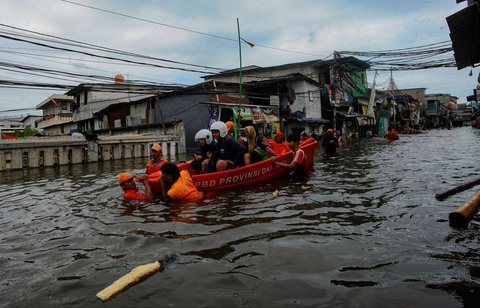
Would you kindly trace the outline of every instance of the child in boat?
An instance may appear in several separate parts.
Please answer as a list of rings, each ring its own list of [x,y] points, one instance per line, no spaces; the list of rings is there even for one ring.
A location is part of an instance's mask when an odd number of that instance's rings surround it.
[[[161,188],[162,193],[164,201],[167,202],[171,200],[175,200],[189,202],[197,202],[203,200],[204,194],[198,191],[189,174],[188,171],[184,170],[180,171],[177,165],[171,163],[167,163],[162,166],[161,170],[162,174],[160,178]]]
[[[199,150],[194,153],[192,162],[191,163],[191,167],[193,171],[192,174],[197,174],[213,172],[215,170],[210,162],[214,149],[212,142],[213,140],[212,133],[207,129],[201,129],[196,133],[195,137],[195,141],[198,142],[200,146]]]
[[[162,165],[168,162],[169,161],[163,158],[162,147],[161,145],[157,143],[157,144],[153,145],[151,149],[150,155],[150,159],[147,164],[146,169],[146,174],[148,175],[159,171]]]
[[[215,165],[215,170],[220,171],[229,169],[233,169],[244,165],[244,155],[246,152],[246,148],[231,136],[227,134],[227,127],[225,123],[221,121],[218,121],[211,124],[210,130],[214,139],[216,140],[214,147],[215,147],[211,160]]]
[[[293,151],[294,156],[293,160],[289,163],[284,163],[276,161],[275,157],[272,157],[272,161],[274,166],[278,166],[284,168],[291,169],[290,175],[296,176],[297,177],[304,178],[311,175],[311,171],[307,167],[307,158],[305,153],[299,146],[300,140],[300,136],[297,134],[290,134],[287,139],[288,144],[289,148]]]
[[[135,178],[133,175],[125,172],[122,172],[118,178],[118,182],[120,186],[123,190],[124,199],[129,200],[137,200],[150,201],[154,199],[153,193],[149,184],[147,175],[142,175]],[[145,193],[142,193],[136,186],[135,181],[142,182],[145,188]]]
[[[248,126],[245,128],[248,148],[248,152],[244,156],[245,165],[250,165],[248,164],[254,163],[270,158],[270,156],[274,156],[278,155],[270,146],[264,139],[263,133],[261,133],[257,136],[255,130],[253,126]]]

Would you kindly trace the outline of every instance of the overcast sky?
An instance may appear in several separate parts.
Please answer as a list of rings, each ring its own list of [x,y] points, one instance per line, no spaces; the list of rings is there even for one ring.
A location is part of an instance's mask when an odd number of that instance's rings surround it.
[[[318,59],[330,59],[334,50],[364,51],[397,49],[418,46],[450,40],[446,17],[466,7],[466,2],[457,5],[455,0],[283,0],[279,1],[233,0],[216,1],[212,0],[74,0],[73,2],[134,17],[121,16],[59,0],[0,0],[0,24],[82,42],[178,62],[223,69],[237,68],[239,64],[237,33],[237,19],[239,17],[241,36],[257,45],[253,48],[242,44],[242,66],[255,65],[264,67]],[[202,81],[204,73],[127,64],[80,54],[52,49],[0,37],[0,61],[88,75],[100,75],[112,78],[119,73],[131,79],[173,84],[194,84]],[[425,87],[428,93],[449,93],[459,97],[461,103],[477,84],[478,67],[473,69],[473,77],[468,76],[470,69],[442,68],[392,73],[398,88]],[[62,90],[11,89],[0,86],[0,111],[33,107],[52,94],[66,92]],[[80,77],[55,79],[60,77],[44,72],[45,77],[20,73],[0,67],[0,80],[8,80],[73,85],[89,81]],[[206,71],[210,69],[168,62],[155,62],[160,65]],[[1,34],[18,38],[19,30],[0,25]],[[384,87],[391,73],[382,71],[377,78],[377,83]],[[367,81],[372,82],[373,72],[369,72]],[[139,61],[152,62],[153,60],[130,58]],[[67,48],[79,50],[75,45]]]

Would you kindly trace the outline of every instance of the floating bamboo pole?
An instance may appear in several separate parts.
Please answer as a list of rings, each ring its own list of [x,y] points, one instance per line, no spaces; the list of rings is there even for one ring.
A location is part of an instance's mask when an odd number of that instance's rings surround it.
[[[442,201],[448,197],[454,194],[461,192],[477,185],[480,184],[480,179],[477,179],[475,180],[462,185],[460,185],[443,193],[437,194],[435,196],[437,200]]]
[[[155,262],[135,267],[131,272],[123,276],[117,280],[115,282],[96,294],[97,298],[101,299],[102,301],[106,301],[130,287],[135,284],[159,271],[161,267],[160,261],[155,261]]]
[[[449,220],[450,226],[455,227],[466,227],[468,223],[478,210],[480,205],[480,190],[477,190],[475,194],[471,196],[468,200],[461,205],[453,212],[449,213]]]

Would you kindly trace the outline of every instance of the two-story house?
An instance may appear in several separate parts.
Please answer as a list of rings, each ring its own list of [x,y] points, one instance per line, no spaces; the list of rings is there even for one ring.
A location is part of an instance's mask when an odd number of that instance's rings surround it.
[[[43,117],[37,123],[37,128],[42,130],[43,134],[50,135],[59,135],[70,134],[76,130],[76,125],[73,121],[72,111],[73,101],[73,97],[62,94],[53,94],[36,106],[37,109],[41,109],[43,113]]]
[[[305,130],[318,133],[327,122],[330,127],[341,127],[344,123],[339,116],[348,112],[349,107],[354,107],[357,102],[356,98],[366,94],[366,69],[370,67],[366,62],[350,57],[343,58],[337,55],[333,60],[317,60],[266,67],[250,66],[242,69],[243,82],[246,95],[252,100],[257,97],[267,105],[278,105],[281,116],[282,129],[286,132],[298,132]],[[239,83],[240,70],[236,69],[202,77],[206,80],[211,80],[235,83]]]
[[[99,129],[108,128],[104,125],[110,120],[103,118],[98,118],[97,113],[112,105],[119,104],[127,104],[149,97],[162,94],[180,88],[176,86],[142,85],[120,82],[117,79],[116,83],[107,83],[81,84],[68,91],[66,95],[74,97],[73,108],[73,122],[75,122],[80,132],[92,132]],[[142,117],[149,107],[146,103],[141,106],[137,106],[142,110],[132,115],[133,118]]]

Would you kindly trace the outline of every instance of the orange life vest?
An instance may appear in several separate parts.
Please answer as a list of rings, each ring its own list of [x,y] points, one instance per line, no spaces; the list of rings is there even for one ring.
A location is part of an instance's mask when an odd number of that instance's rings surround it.
[[[168,160],[162,158],[156,162],[150,159],[147,164],[146,169],[146,173],[147,175],[160,171],[160,169],[164,164],[168,162]]]
[[[297,164],[294,169],[294,173],[298,176],[302,177],[303,176],[310,176],[313,174],[308,165],[308,160],[306,155],[304,151],[303,150],[299,148],[295,153],[294,151],[294,160],[297,159]]]
[[[197,202],[203,199],[204,196],[203,193],[198,191],[192,180],[187,170],[180,171],[180,176],[177,180],[167,192],[168,196],[175,200],[179,200],[189,202]]]
[[[308,144],[316,142],[316,141],[313,137],[309,137],[305,140],[300,142],[300,146],[304,146]]]
[[[139,200],[148,201],[149,199],[146,195],[140,192],[139,189],[128,189],[124,190],[124,198],[127,200]]]
[[[283,143],[278,143],[273,140],[267,139],[265,138],[269,145],[272,149],[274,151],[278,154],[283,154],[289,152],[290,150],[288,146],[288,144],[285,140]]]

